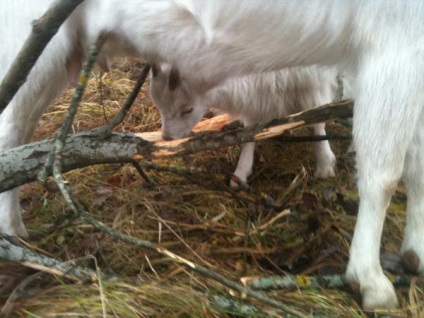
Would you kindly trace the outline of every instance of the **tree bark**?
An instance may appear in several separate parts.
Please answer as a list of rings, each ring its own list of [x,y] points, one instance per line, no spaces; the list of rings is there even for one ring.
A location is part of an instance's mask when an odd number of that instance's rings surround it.
[[[25,82],[32,68],[53,36],[56,34],[60,27],[73,11],[83,0],[57,0],[41,18],[33,22],[33,28],[31,33],[21,50],[15,59],[8,72],[3,79],[0,86],[0,115],[19,89]]]
[[[96,272],[90,269],[77,266],[73,263],[68,263],[43,255],[23,246],[16,245],[5,239],[0,239],[0,259],[6,261],[13,261],[34,269],[43,271],[54,275],[63,276],[76,281],[94,281],[98,279]]]
[[[221,130],[228,122],[221,117],[215,118],[216,122],[208,121],[201,124],[202,134],[177,140],[167,141],[160,140],[160,132],[140,134],[122,133],[114,133],[106,139],[95,130],[68,136],[64,150],[63,148],[62,166],[63,172],[96,164],[132,162],[134,160],[158,158],[170,156],[181,156],[207,150],[212,150],[247,142],[275,137],[287,131],[310,124],[338,118],[347,118],[352,116],[353,108],[353,101],[344,101],[337,104],[330,104],[322,106],[278,120],[249,127],[232,130]],[[25,145],[0,153],[0,192],[8,190],[28,182],[34,181],[42,168],[53,146],[53,140],[45,140]],[[210,133],[203,133],[203,129],[208,129]]]

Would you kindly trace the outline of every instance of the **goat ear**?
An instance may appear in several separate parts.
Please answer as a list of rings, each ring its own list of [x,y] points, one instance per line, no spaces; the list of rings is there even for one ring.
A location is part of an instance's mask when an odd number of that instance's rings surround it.
[[[172,67],[171,71],[170,72],[168,84],[169,90],[172,91],[176,89],[180,84],[181,80],[180,79],[180,74],[177,68]]]
[[[158,65],[155,63],[151,63],[152,74],[154,78],[155,77],[159,74],[159,72],[160,70]]]

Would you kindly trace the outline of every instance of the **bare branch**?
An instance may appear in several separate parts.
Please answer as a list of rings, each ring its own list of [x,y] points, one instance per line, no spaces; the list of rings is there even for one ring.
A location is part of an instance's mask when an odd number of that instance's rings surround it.
[[[33,28],[31,33],[21,50],[15,59],[8,72],[4,78],[0,86],[0,115],[19,89],[25,82],[32,68],[52,37],[56,34],[60,27],[73,11],[83,0],[57,0],[41,18],[33,22]]]
[[[111,132],[113,128],[120,124],[125,117],[136,98],[148,75],[150,70],[150,65],[146,64],[144,67],[133,89],[121,109],[109,123],[99,128],[99,130],[103,130],[107,134]]]
[[[240,285],[215,272],[182,257],[158,245],[148,241],[138,239],[116,230],[95,219],[86,211],[78,211],[83,219],[92,225],[97,229],[110,235],[115,238],[132,245],[153,250],[163,255],[168,257],[177,263],[182,264],[199,274],[212,279],[238,292],[243,295],[253,298],[279,309],[296,317],[303,317],[303,314],[273,299],[269,298],[262,294],[254,291],[249,288]]]
[[[53,164],[53,169],[60,170],[60,163],[63,149],[66,143],[66,138],[70,130],[80,102],[83,96],[87,83],[89,75],[97,59],[98,53],[103,43],[102,35],[97,40],[89,55],[89,57],[85,63],[80,73],[79,81],[74,93],[72,100],[67,112],[67,115],[55,138],[54,147],[46,161],[43,169],[39,175],[39,179],[44,182],[46,181],[48,174],[47,172]]]
[[[37,253],[26,247],[14,244],[8,240],[3,238],[4,239],[0,239],[0,259],[3,260],[16,262],[28,267],[55,275],[62,276],[75,281],[93,281],[97,280],[97,273],[91,269],[79,267],[72,263],[66,263],[62,261]]]
[[[68,136],[62,157],[62,168],[64,172],[74,169],[96,164],[113,163],[130,163],[134,160],[158,158],[169,156],[181,156],[207,150],[212,150],[242,143],[274,137],[290,130],[310,124],[338,118],[347,118],[352,116],[353,102],[346,101],[338,104],[325,105],[272,122],[234,130],[226,130],[218,132],[211,132],[184,139],[169,141],[160,140],[160,133],[133,134],[127,133],[112,133],[109,139],[102,138],[96,131],[86,132]],[[53,140],[46,140],[28,144],[0,153],[0,191],[4,191],[35,180],[53,146]],[[222,128],[226,121],[220,123]]]
[[[97,59],[98,53],[102,46],[103,42],[102,38],[100,35],[91,51],[89,57],[86,61],[80,75],[80,80],[74,94],[64,122],[61,127],[56,137],[54,147],[49,158],[54,158],[52,169],[55,181],[63,196],[69,204],[72,201],[62,174],[62,160],[63,150],[66,145],[67,134],[70,130],[77,111],[77,109],[84,93],[89,75]],[[50,168],[47,162],[43,171],[43,175],[47,175],[46,171]]]
[[[241,279],[243,285],[248,286],[253,289],[258,290],[283,290],[308,289],[316,289],[320,288],[331,289],[351,289],[344,275],[319,275],[315,276],[299,275],[287,275],[285,276],[255,277],[246,277]],[[393,275],[389,278],[393,284],[397,286],[410,286],[411,280],[416,276],[402,275]]]

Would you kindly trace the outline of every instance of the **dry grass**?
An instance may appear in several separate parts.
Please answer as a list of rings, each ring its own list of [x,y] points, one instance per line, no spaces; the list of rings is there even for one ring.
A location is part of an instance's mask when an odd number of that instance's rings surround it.
[[[348,258],[348,249],[356,217],[357,195],[353,182],[354,171],[352,155],[347,155],[348,141],[335,141],[331,143],[338,159],[338,177],[330,180],[313,179],[314,158],[311,144],[285,144],[275,141],[264,141],[258,145],[254,173],[250,180],[254,193],[231,193],[226,186],[226,178],[235,167],[240,147],[200,153],[182,158],[171,158],[157,163],[164,165],[174,164],[205,168],[203,172],[193,174],[146,170],[148,175],[157,185],[150,188],[131,165],[113,165],[93,166],[65,174],[73,187],[74,194],[87,204],[93,216],[111,226],[133,236],[159,243],[172,251],[235,280],[245,276],[262,276],[288,273],[317,274],[343,274]],[[194,273],[149,250],[138,249],[118,241],[78,220],[65,226],[67,219],[66,207],[58,192],[48,192],[38,183],[22,186],[21,201],[25,211],[25,221],[35,246],[61,260],[80,259],[90,255],[94,256],[103,272],[117,274],[123,281],[80,285],[43,275],[30,283],[25,294],[17,300],[12,317],[268,317],[281,317],[281,312],[251,299],[243,304],[253,304],[261,313],[245,308],[243,313],[234,313],[235,307],[222,307],[223,299],[230,298],[228,288]],[[90,81],[88,90],[73,126],[74,131],[88,130],[105,123],[122,105],[141,69],[141,63],[134,60],[125,60],[116,65],[112,73],[102,76],[98,74]],[[267,294],[311,317],[367,317],[358,304],[358,296],[348,291],[322,289],[318,290],[273,291]],[[116,130],[137,132],[152,131],[160,128],[160,117],[150,100],[145,85],[128,117]],[[384,257],[391,259],[398,255],[404,223],[405,196],[400,188],[388,213],[382,247]],[[409,288],[396,288],[402,307],[395,314],[400,317],[420,317],[424,315],[423,289],[414,281]],[[44,115],[34,138],[38,140],[52,136],[61,124],[72,93],[71,89]],[[2,276],[13,283],[0,289],[3,302],[18,283],[34,272],[13,264],[1,263]],[[259,193],[267,193],[291,212],[289,216],[270,222],[281,210],[271,209],[258,201]],[[328,133],[346,132],[346,128],[336,123],[330,123]],[[88,257],[82,265],[93,266],[92,258]],[[213,295],[222,297],[219,302]]]

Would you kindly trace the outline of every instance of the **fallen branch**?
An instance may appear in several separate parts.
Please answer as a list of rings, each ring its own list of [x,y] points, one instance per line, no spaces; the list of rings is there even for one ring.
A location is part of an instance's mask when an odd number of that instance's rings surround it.
[[[296,310],[289,307],[260,293],[254,291],[249,288],[244,287],[221,275],[204,267],[182,257],[154,243],[148,241],[135,238],[110,227],[103,223],[93,218],[85,209],[80,202],[73,197],[71,193],[71,185],[63,180],[61,175],[59,179],[55,174],[55,181],[60,188],[63,196],[69,208],[75,213],[98,230],[108,234],[115,238],[132,245],[138,247],[146,248],[157,252],[162,255],[169,257],[173,261],[189,268],[195,272],[204,276],[212,279],[228,287],[244,296],[250,297],[272,306],[292,315],[295,317],[303,317],[304,315]]]
[[[182,257],[156,244],[130,236],[110,227],[95,219],[87,212],[76,206],[74,202],[69,205],[72,209],[76,208],[75,212],[79,213],[83,219],[98,230],[108,234],[117,239],[137,247],[147,248],[168,257],[173,261],[177,263],[185,266],[204,277],[210,278],[228,287],[244,296],[250,297],[272,306],[297,317],[303,317],[303,314],[287,306],[260,293],[254,291],[247,287],[244,287],[234,282],[219,274]]]
[[[283,135],[273,138],[281,142],[317,142],[327,140],[348,140],[352,138],[353,137],[349,134],[335,134],[331,135],[322,135],[300,136],[287,136]]]
[[[53,36],[56,34],[60,27],[73,11],[83,0],[57,0],[41,18],[33,22],[33,28],[30,35],[5,76],[0,86],[0,115],[19,89],[25,82],[32,68]]]
[[[353,101],[345,101],[337,104],[330,104],[322,106],[278,120],[272,122],[234,130],[228,130],[220,131],[228,121],[228,117],[224,118],[218,118],[219,124],[211,126],[216,132],[211,132],[187,138],[170,141],[164,141],[160,139],[160,132],[142,134],[120,133],[112,133],[110,138],[105,139],[95,131],[85,132],[68,136],[62,155],[62,166],[63,172],[95,164],[116,163],[130,163],[135,160],[158,158],[170,156],[181,156],[207,150],[213,150],[255,140],[260,140],[275,137],[287,131],[310,124],[338,118],[347,118],[352,116],[353,106]],[[0,153],[0,192],[4,191],[35,180],[53,146],[53,140],[44,140],[39,142],[29,144],[5,151]],[[212,124],[210,121],[204,125]],[[52,174],[50,169],[47,174]]]
[[[228,297],[221,295],[210,295],[203,293],[202,297],[205,297],[215,306],[227,312],[231,312],[233,316],[238,317],[254,317],[271,318],[276,316],[263,312],[253,305],[242,301],[238,299],[234,299],[233,297]],[[279,312],[278,314],[282,317],[293,317],[286,313]]]
[[[295,275],[287,275],[285,276],[257,277],[245,277],[241,279],[242,284],[256,290],[282,290],[307,289],[316,289],[320,288],[331,289],[350,289],[349,285],[344,275],[322,275],[317,276]],[[390,275],[389,278],[395,286],[409,286],[413,278],[417,276],[399,275]]]
[[[62,174],[62,160],[63,150],[66,145],[67,136],[70,130],[77,111],[78,106],[83,96],[89,75],[97,59],[97,55],[103,44],[102,36],[100,35],[90,53],[89,58],[85,61],[84,66],[80,73],[80,79],[77,87],[74,93],[71,103],[64,121],[59,130],[56,136],[54,147],[50,154],[49,159],[53,158],[53,164],[51,168],[46,161],[43,171],[45,183],[46,179],[45,175],[47,175],[46,171],[52,168],[54,178],[59,189],[67,202],[71,200],[70,195],[66,188],[67,184]]]
[[[71,185],[63,179],[62,170],[62,162],[64,149],[67,144],[67,140],[66,135],[69,130],[76,112],[78,104],[82,96],[85,86],[86,79],[96,59],[98,49],[101,45],[101,39],[99,39],[89,58],[86,62],[82,74],[83,79],[79,84],[75,93],[64,123],[58,133],[54,143],[54,155],[53,168],[46,163],[43,173],[48,169],[52,169],[54,174],[54,179],[62,194],[70,210],[92,225],[97,229],[110,235],[115,238],[138,247],[148,248],[168,257],[175,262],[184,265],[192,270],[216,281],[238,292],[243,296],[247,296],[271,305],[297,317],[305,316],[302,313],[266,296],[249,289],[234,282],[219,274],[182,257],[154,243],[132,237],[114,229],[98,221],[92,217],[78,200],[74,198],[71,192]],[[53,158],[53,150],[47,159]],[[132,161],[136,160],[133,155]]]
[[[149,145],[150,150],[138,153],[134,157],[134,159],[143,159],[158,158],[177,155],[181,156],[201,151],[208,150],[217,149],[251,141],[256,141],[276,137],[288,131],[307,125],[322,122],[338,118],[348,118],[352,117],[353,111],[353,101],[348,100],[335,104],[328,104],[321,106],[299,113],[287,116],[285,118],[238,129],[219,131],[226,125],[220,126],[217,133],[212,133],[170,141],[156,141]],[[137,134],[135,135],[144,138],[143,134]],[[159,140],[151,138],[150,141]]]
[[[57,276],[64,277],[76,281],[96,281],[98,278],[96,272],[90,269],[80,267],[71,262],[66,263],[62,261],[43,255],[23,246],[14,244],[6,239],[0,239],[0,260],[15,262],[22,264],[24,266],[28,267]]]
[[[166,164],[155,163],[151,161],[145,160],[138,161],[143,167],[154,170],[159,171],[171,172],[177,174],[184,175],[196,173],[206,173],[211,170],[209,168],[203,167],[186,166],[175,164],[166,165]]]

